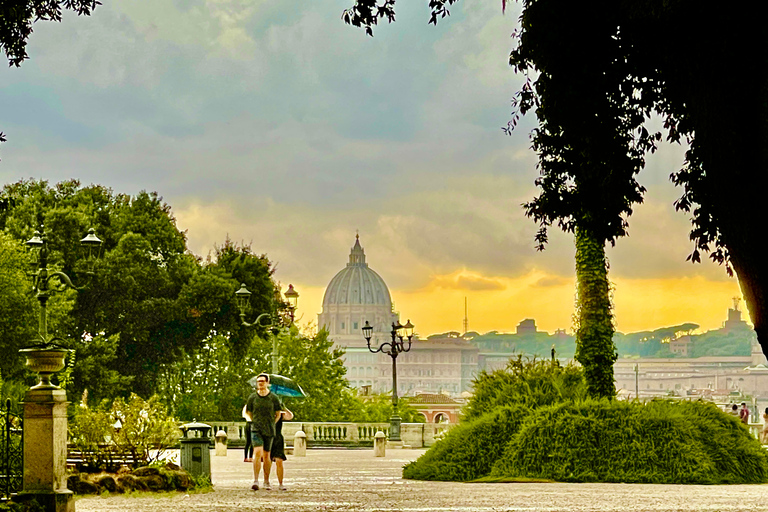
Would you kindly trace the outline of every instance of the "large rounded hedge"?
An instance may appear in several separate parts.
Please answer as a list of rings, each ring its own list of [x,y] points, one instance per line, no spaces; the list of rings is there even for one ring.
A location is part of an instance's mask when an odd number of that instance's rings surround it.
[[[682,401],[654,401],[646,404],[612,400],[588,400],[577,403],[569,402],[541,407],[511,415],[507,413],[492,413],[470,423],[456,427],[445,440],[438,443],[423,456],[407,466],[403,473],[406,478],[438,480],[468,480],[489,476],[499,479],[530,478],[585,482],[621,482],[711,484],[734,483],[760,483],[768,481],[768,457],[760,444],[737,419],[724,413],[711,403]],[[491,457],[493,468],[473,460],[470,455]],[[489,431],[494,425],[500,430],[495,434]],[[502,454],[498,452],[498,445],[504,446]],[[471,453],[466,453],[466,446],[471,446]]]
[[[415,461],[405,465],[403,472],[404,478],[423,480],[461,481],[472,480],[488,474],[494,464],[504,451],[510,438],[518,431],[521,423],[531,410],[523,405],[512,405],[500,408],[473,421],[460,424],[449,431],[446,436]]]

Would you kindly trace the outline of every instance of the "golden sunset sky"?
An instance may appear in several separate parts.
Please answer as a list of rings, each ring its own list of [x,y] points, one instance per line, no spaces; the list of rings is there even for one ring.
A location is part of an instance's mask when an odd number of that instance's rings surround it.
[[[533,248],[536,226],[524,216],[521,205],[535,196],[536,156],[530,148],[529,132],[536,126],[533,115],[523,118],[511,136],[502,133],[511,116],[510,102],[525,80],[507,66],[520,5],[512,2],[504,15],[498,2],[458,2],[436,27],[429,25],[428,1],[398,2],[398,22],[379,25],[373,38],[339,20],[351,0],[280,2],[261,0],[106,0],[87,19],[66,13],[62,23],[37,23],[29,44],[30,59],[20,67],[0,71],[0,128],[9,138],[0,148],[0,178],[5,184],[29,177],[56,182],[73,178],[110,187],[117,193],[158,192],[169,204],[194,253],[203,257],[228,237],[266,255],[276,264],[275,278],[298,289],[303,324],[316,322],[326,284],[346,263],[357,231],[371,267],[386,280],[402,320],[411,319],[420,335],[461,330],[467,296],[470,330],[510,332],[524,318],[534,318],[540,330],[571,329],[574,299],[573,246],[571,236],[552,230],[548,249],[540,254]],[[668,178],[683,162],[685,147],[664,145],[638,178],[649,190],[630,220],[630,236],[608,250],[618,331],[631,332],[685,322],[699,323],[702,330],[719,327],[739,290],[736,281],[709,260],[697,266],[684,261],[690,250],[688,218],[673,208],[678,195]]]

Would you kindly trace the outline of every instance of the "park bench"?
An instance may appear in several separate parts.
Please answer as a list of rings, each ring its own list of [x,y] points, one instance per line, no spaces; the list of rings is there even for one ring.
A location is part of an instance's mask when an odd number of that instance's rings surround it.
[[[123,466],[134,467],[144,463],[143,459],[132,451],[124,450],[116,450],[114,446],[110,445],[99,445],[97,450],[84,451],[70,444],[67,451],[67,459],[66,463],[68,469],[75,469],[79,471],[97,470],[116,471]]]

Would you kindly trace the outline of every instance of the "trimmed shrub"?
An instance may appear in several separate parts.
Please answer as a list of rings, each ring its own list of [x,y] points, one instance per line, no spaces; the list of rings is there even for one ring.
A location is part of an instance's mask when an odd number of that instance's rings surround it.
[[[494,466],[491,475],[495,477],[515,477],[544,478],[562,481],[597,482],[715,484],[734,483],[759,483],[768,481],[768,458],[759,443],[737,419],[724,413],[712,403],[657,401],[646,404],[632,402],[601,400],[590,400],[578,403],[563,403],[541,408],[527,418]]]
[[[508,405],[519,404],[532,408],[568,401],[585,399],[587,395],[587,387],[584,380],[582,368],[570,364],[563,366],[556,360],[529,358],[519,355],[510,359],[506,367],[489,373],[484,370],[473,380],[473,395],[462,412],[463,419],[471,421],[489,412]]]
[[[494,463],[504,451],[508,443],[530,411],[528,407],[521,405],[513,405],[504,407],[484,415],[474,421],[460,424],[449,431],[444,439],[438,442],[419,458],[405,466],[403,472],[403,478],[423,480],[462,481],[475,479],[488,474]]]

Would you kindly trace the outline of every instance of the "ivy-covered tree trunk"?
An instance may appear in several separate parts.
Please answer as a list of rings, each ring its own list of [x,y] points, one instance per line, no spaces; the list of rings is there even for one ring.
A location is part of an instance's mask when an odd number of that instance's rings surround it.
[[[605,254],[605,242],[594,236],[585,229],[579,227],[575,228],[577,293],[576,318],[577,326],[575,359],[581,364],[584,370],[588,393],[594,397],[615,397],[613,365],[617,358],[617,354],[613,339],[614,330],[608,278],[608,264]]]

